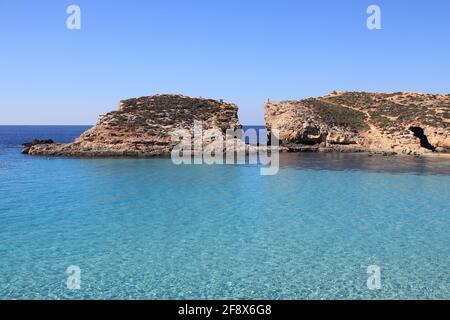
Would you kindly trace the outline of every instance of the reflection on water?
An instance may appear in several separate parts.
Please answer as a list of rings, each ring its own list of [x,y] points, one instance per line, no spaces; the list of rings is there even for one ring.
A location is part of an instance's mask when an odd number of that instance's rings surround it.
[[[280,156],[280,168],[287,168],[347,171],[359,170],[377,173],[384,173],[401,174],[405,173],[423,175],[427,174],[446,175],[450,175],[450,157],[443,156],[431,157],[390,156],[359,154],[325,153],[282,153]]]

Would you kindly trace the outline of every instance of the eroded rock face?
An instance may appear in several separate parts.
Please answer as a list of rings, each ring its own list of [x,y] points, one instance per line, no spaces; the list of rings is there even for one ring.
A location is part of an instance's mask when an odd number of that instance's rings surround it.
[[[267,129],[280,129],[280,137],[282,145],[295,148],[301,146],[314,144],[319,148],[334,148],[342,150],[348,148],[363,149],[369,151],[391,152],[409,154],[419,154],[435,152],[450,152],[450,95],[441,95],[410,93],[392,93],[334,92],[326,96],[296,101],[290,101],[268,102],[265,106],[265,118]],[[418,137],[412,128],[421,128],[425,137]],[[431,147],[423,143],[427,139]]]
[[[26,151],[31,155],[104,157],[113,156],[140,156],[145,157],[169,155],[173,147],[179,143],[172,140],[171,133],[179,129],[189,130],[193,136],[194,121],[202,121],[204,130],[211,129],[218,129],[224,132],[228,129],[239,129],[240,125],[237,115],[238,109],[236,105],[210,99],[194,98],[178,95],[157,95],[120,101],[118,111],[114,111],[100,117],[96,126],[82,134],[74,143],[66,144],[41,144],[32,146]]]

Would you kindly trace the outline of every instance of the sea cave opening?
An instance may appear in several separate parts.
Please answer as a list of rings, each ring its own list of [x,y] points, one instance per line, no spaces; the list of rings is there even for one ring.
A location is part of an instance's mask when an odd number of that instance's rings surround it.
[[[410,127],[410,132],[411,130],[414,134],[414,136],[420,139],[420,143],[421,147],[425,148],[434,152],[436,149],[437,148],[432,145],[431,145],[429,141],[427,136],[424,133],[424,129],[420,127]]]

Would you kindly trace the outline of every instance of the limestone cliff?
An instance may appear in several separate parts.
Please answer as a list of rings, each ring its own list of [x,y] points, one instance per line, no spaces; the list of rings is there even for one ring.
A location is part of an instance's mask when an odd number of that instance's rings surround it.
[[[236,105],[210,99],[194,98],[178,95],[158,95],[120,101],[118,111],[114,111],[100,117],[97,124],[92,128],[81,135],[74,143],[66,144],[35,144],[26,149],[26,153],[33,155],[107,157],[105,156],[135,156],[140,157],[169,155],[173,147],[177,142],[172,141],[171,133],[178,129],[186,129],[192,132],[194,127],[194,121],[203,121],[203,129],[219,129],[223,132],[227,129],[235,129],[240,128],[237,113],[238,109]]]
[[[296,101],[290,101],[268,102],[265,106],[265,120],[267,128],[280,130],[280,136],[281,144],[293,150],[307,148],[326,151],[328,150],[373,151],[409,154],[420,154],[436,152],[450,152],[450,95],[443,95],[408,93],[333,92],[327,96]]]

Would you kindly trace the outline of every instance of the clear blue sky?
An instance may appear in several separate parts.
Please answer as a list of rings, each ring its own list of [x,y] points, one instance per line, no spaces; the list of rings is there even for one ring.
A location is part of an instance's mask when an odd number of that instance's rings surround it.
[[[243,124],[263,124],[263,104],[266,99],[291,99],[322,95],[334,90],[371,91],[415,91],[435,93],[450,93],[450,1],[374,0],[311,1],[291,0],[162,0],[158,1],[54,0],[31,1],[15,0],[0,0],[0,91],[0,124],[95,124],[98,115],[116,109],[119,99],[161,93],[173,93],[222,99],[237,103],[240,108],[239,115]],[[371,4],[380,5],[382,12],[382,30],[369,31],[366,26],[366,9]],[[74,3],[81,7],[81,30],[67,30],[66,25],[66,7]]]

